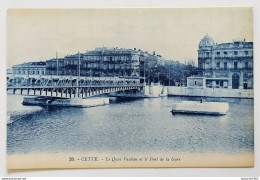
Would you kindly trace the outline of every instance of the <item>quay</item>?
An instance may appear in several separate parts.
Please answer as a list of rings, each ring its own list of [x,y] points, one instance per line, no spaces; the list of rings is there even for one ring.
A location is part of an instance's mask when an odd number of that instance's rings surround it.
[[[219,98],[223,97],[224,98],[246,98],[253,99],[254,97],[254,93],[253,89],[236,89],[218,88],[204,88],[206,89],[198,88],[180,87],[173,86],[169,87],[169,85],[167,88],[169,97],[170,96],[181,96],[200,97],[215,97]]]

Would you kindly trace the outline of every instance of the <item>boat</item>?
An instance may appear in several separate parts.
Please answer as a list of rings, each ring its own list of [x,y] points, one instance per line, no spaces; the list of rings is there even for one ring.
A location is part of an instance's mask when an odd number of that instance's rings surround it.
[[[172,107],[172,111],[171,111],[173,114],[178,113],[197,114],[216,115],[225,115],[228,113],[229,109],[229,103],[223,102],[203,102],[202,100],[200,101],[185,101],[174,103],[173,103]]]

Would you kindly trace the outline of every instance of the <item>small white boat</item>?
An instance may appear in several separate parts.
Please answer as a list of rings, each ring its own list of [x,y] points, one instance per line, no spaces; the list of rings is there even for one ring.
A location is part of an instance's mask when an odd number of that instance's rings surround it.
[[[199,101],[201,102],[195,101],[181,101],[183,102],[174,103],[172,107],[172,111],[170,111],[174,114],[175,113],[181,113],[196,114],[200,114],[217,115],[224,115],[228,113],[229,108],[229,104],[225,102],[205,102]]]

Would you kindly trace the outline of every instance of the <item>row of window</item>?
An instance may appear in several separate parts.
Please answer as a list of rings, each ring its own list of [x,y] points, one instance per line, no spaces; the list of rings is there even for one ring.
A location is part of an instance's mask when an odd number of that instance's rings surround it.
[[[138,66],[135,64],[136,65],[132,64],[104,64],[90,63],[86,64],[88,63],[84,63],[80,65],[82,66],[80,67],[87,68],[101,68],[105,67],[104,68],[108,67],[123,68],[129,68],[134,66]],[[57,68],[56,64],[54,63],[49,65],[48,64],[47,69],[50,68]],[[65,66],[63,65],[59,65],[58,68],[62,68]],[[73,64],[69,64],[67,65],[71,65]]]
[[[17,70],[12,72],[15,74],[32,74],[41,75],[39,74],[43,75],[46,73],[43,71],[37,71],[39,70],[33,71],[29,71]]]
[[[117,72],[113,71],[88,71],[84,72],[80,72],[81,76],[111,76],[109,75],[118,76],[139,76],[139,72],[135,71],[126,71],[122,72],[122,71]],[[79,76],[78,71],[74,70],[69,70],[71,71],[59,71],[58,75],[66,75]],[[57,72],[55,71],[46,71],[46,75],[57,75]]]
[[[130,60],[132,59],[131,56],[103,56],[105,57],[99,56],[86,56],[85,55],[84,60],[91,60],[98,61],[102,60],[107,61],[112,61],[119,60],[117,61],[121,60],[120,61]]]
[[[244,67],[242,68],[248,69],[249,67],[249,63],[248,62],[244,62]],[[238,62],[234,62],[233,65],[234,69],[238,69]],[[228,66],[227,62],[224,62],[224,68],[225,70],[229,67]],[[220,67],[220,62],[217,62],[216,64],[216,68],[219,69]]]
[[[78,60],[73,60],[75,61],[65,61],[65,63],[58,63],[59,68],[60,67],[63,67],[69,65],[73,66],[78,65]],[[56,67],[57,65],[57,63],[55,62],[48,62],[46,65],[47,69],[49,67]],[[89,67],[94,66],[90,64],[92,63],[82,62],[81,60],[81,66],[85,67]],[[127,63],[121,64],[119,62],[119,65],[123,65],[127,64],[131,65],[132,64],[137,64],[137,65],[139,64],[137,60],[132,61],[131,63]],[[100,64],[100,65],[104,65],[103,64]],[[108,64],[104,64],[105,65],[106,65]]]
[[[246,56],[251,55],[249,52],[250,51],[242,51],[244,52],[240,51],[236,51],[230,52],[232,51],[227,52],[229,51],[224,51],[223,53],[219,52],[216,52],[216,56],[219,57],[222,55],[227,56],[229,54],[230,55],[231,54],[235,56],[242,55]],[[205,55],[208,59],[210,56],[210,52],[206,52]]]
[[[243,54],[244,52],[244,55],[248,55],[249,53],[249,51],[243,51],[245,52],[239,51],[240,54]],[[234,54],[232,55],[238,55],[238,51],[234,51],[230,53]],[[220,56],[221,52],[216,52],[216,55],[219,56]],[[226,55],[229,53],[226,51],[224,51],[223,54]]]
[[[238,67],[238,62],[229,63],[229,68],[228,66],[228,63],[226,62],[225,61],[222,65],[222,62],[217,62],[216,65],[216,69],[224,68],[222,69],[226,70],[231,68],[237,70],[235,69],[242,68],[247,69],[252,68],[252,63],[246,62],[243,63],[243,67],[241,67],[242,64],[240,63],[240,67]],[[209,63],[205,63],[204,67],[202,68],[207,69],[211,68],[210,67],[210,64]],[[232,64],[233,66],[234,67],[230,67]],[[201,63],[200,65],[202,65]]]

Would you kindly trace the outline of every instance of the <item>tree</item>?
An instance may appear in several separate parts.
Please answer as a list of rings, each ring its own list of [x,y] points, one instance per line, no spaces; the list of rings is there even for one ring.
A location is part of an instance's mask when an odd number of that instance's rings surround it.
[[[166,60],[162,65],[158,65],[159,80],[161,84],[166,85],[171,85],[171,86],[179,84],[182,85],[186,85],[187,83],[187,77],[197,74],[196,73],[195,61],[193,60],[184,61],[186,62],[183,64],[178,61]]]

